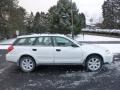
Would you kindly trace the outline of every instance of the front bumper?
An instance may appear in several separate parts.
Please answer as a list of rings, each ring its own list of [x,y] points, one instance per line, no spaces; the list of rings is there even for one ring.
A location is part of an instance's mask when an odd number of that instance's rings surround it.
[[[104,56],[104,63],[110,63],[108,64],[113,63],[114,59],[113,60],[113,55],[111,54]]]

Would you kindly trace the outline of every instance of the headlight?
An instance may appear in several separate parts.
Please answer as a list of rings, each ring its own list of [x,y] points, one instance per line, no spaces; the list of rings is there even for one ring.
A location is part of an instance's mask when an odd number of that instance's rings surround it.
[[[104,51],[108,54],[112,53],[109,51],[111,50],[109,50]]]

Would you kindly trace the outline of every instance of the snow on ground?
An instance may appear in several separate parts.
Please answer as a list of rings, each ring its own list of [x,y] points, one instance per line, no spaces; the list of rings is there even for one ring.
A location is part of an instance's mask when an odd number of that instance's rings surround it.
[[[14,39],[8,39],[0,41],[0,44],[13,44],[16,39],[17,38],[12,38]]]
[[[82,35],[78,35],[76,38],[77,41],[120,41],[120,38],[107,37],[103,36],[92,35],[88,35],[84,34],[86,35],[80,34]]]
[[[8,39],[0,41],[0,49],[8,49],[9,46],[13,44],[16,39],[17,38],[12,38],[14,39]]]
[[[81,30],[84,31],[92,32],[101,33],[109,33],[107,34],[111,33],[109,34],[115,33],[120,34],[120,30],[118,29],[91,29],[85,28]]]
[[[108,37],[103,36],[91,35],[79,35],[74,39],[77,41],[120,41],[120,38]],[[116,44],[112,43],[114,44],[95,44],[103,47],[104,47],[108,49],[113,53],[120,53],[120,44]]]

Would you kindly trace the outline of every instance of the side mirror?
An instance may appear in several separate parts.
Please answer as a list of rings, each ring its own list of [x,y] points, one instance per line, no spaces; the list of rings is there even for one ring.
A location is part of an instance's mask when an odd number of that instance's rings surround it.
[[[80,47],[78,45],[74,44],[70,45],[73,47]]]

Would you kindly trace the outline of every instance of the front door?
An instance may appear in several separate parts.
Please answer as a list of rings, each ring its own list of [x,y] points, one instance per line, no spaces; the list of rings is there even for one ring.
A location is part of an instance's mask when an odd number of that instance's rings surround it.
[[[55,63],[58,64],[80,64],[81,63],[82,55],[82,48],[81,50],[80,46],[77,45],[71,41],[66,38],[62,37],[54,37],[54,39],[53,39],[55,44],[54,48],[55,46],[55,51],[54,49],[55,53]]]

